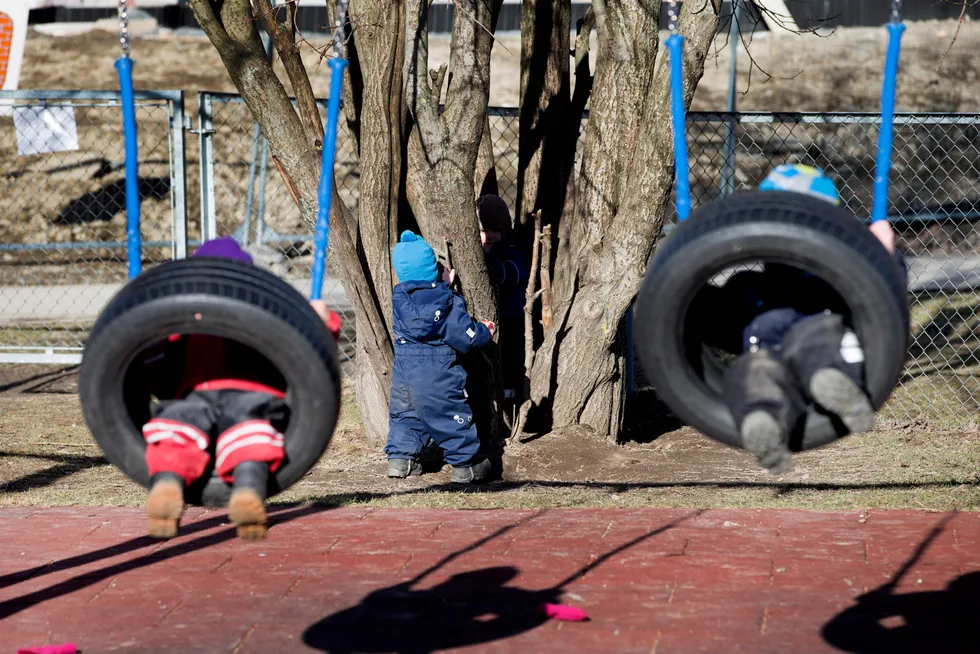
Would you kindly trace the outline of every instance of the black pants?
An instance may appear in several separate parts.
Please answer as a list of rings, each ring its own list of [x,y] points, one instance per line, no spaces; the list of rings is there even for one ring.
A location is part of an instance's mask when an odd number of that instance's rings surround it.
[[[809,389],[809,381],[818,370],[832,368],[839,370],[853,380],[860,388],[864,387],[863,357],[858,361],[859,346],[854,335],[845,326],[842,316],[830,313],[810,316],[800,321],[790,329],[778,350],[761,349],[741,355],[726,375],[724,392],[726,403],[732,412],[736,425],[740,426],[747,415],[759,409],[768,413],[789,433],[804,416],[807,406],[813,402]]]

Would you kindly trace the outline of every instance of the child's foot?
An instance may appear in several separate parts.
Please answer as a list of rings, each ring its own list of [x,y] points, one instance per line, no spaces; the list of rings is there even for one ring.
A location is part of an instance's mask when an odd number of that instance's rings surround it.
[[[414,460],[408,459],[389,459],[387,475],[390,478],[406,478],[410,476],[416,476],[422,474],[422,465]]]
[[[229,518],[236,525],[238,538],[250,540],[257,540],[265,538],[267,530],[267,516],[265,506],[265,499],[268,482],[268,464],[259,462],[243,462],[236,467],[234,473],[234,487],[228,503]]]
[[[491,463],[488,459],[484,459],[476,464],[452,467],[451,478],[451,482],[466,484],[479,482],[487,478],[491,471]]]
[[[760,465],[774,475],[782,474],[792,469],[792,458],[787,445],[787,436],[775,418],[765,411],[757,410],[748,414],[743,421],[741,427],[741,434],[745,449],[754,455]]]
[[[809,383],[809,391],[815,402],[828,411],[838,416],[851,433],[862,433],[872,430],[875,420],[874,410],[867,396],[853,380],[843,372],[835,368],[822,368],[813,374]]]
[[[183,485],[183,479],[177,475],[170,473],[158,473],[154,478],[145,506],[148,522],[148,532],[151,537],[171,539],[177,535],[179,520],[184,508]]]

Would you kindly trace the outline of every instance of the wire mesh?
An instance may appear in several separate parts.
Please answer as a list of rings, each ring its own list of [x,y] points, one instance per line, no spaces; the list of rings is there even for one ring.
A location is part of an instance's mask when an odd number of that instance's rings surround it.
[[[0,355],[77,355],[83,347],[87,332],[100,310],[127,277],[124,150],[120,105],[109,93],[101,99],[61,98],[30,99],[30,92],[19,91],[0,116],[0,164],[4,171],[0,185]],[[152,264],[169,259],[174,251],[175,190],[172,186],[173,155],[171,127],[174,106],[169,100],[137,99],[139,131],[140,169],[139,189],[142,200],[143,261]]]
[[[211,97],[213,138],[216,230],[218,236],[232,235],[252,254],[255,261],[286,279],[308,294],[313,252],[312,228],[304,223],[298,209],[269,154],[267,144],[255,126],[247,107],[235,96],[216,95]],[[343,202],[356,216],[358,203],[358,181],[356,146],[342,113],[339,121],[335,169],[338,181],[337,190]],[[355,316],[333,267],[333,258],[328,258],[323,297],[342,317],[343,327],[339,343],[343,368],[348,373],[353,362],[355,341]],[[327,101],[319,101],[321,123],[325,118]]]

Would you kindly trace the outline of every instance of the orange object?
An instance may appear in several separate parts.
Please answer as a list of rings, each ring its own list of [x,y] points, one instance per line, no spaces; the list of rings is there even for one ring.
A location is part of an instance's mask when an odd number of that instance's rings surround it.
[[[6,79],[8,63],[10,58],[14,29],[13,19],[7,14],[0,12],[0,87],[2,87]]]

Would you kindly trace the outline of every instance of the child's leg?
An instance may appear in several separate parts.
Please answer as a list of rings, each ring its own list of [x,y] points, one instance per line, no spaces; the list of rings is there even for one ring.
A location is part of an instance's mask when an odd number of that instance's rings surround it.
[[[187,398],[164,403],[154,417],[143,426],[142,432],[147,444],[145,457],[152,482],[145,509],[148,519],[148,529],[151,536],[163,538],[176,537],[179,519],[184,508],[183,489],[203,475],[210,459],[208,452],[209,434],[212,428],[211,409],[206,396],[192,392]]]
[[[385,448],[385,452],[388,458],[388,478],[404,478],[421,474],[422,466],[418,460],[430,438],[418,413],[412,404],[408,384],[396,373],[391,381],[390,401],[389,432]]]
[[[788,371],[781,361],[767,350],[762,349],[740,356],[733,367],[727,372],[725,380],[725,398],[742,437],[745,448],[756,457],[760,465],[775,475],[791,469],[792,461],[788,445],[789,435],[804,411],[803,400]]]
[[[855,333],[846,328],[840,315],[827,313],[806,318],[791,329],[784,340],[784,359],[808,396],[816,404],[839,417],[851,433],[861,433],[872,429],[875,419],[874,410],[864,389],[864,355]]]
[[[271,420],[284,406],[282,398],[266,393],[231,390],[220,391],[218,425],[220,431],[216,446],[215,470],[220,477],[234,486],[228,505],[230,519],[236,524],[239,537],[250,539],[260,539],[265,537],[267,518],[265,508],[268,486],[268,474],[276,472],[285,458],[284,437],[273,425]]]
[[[480,440],[472,417],[472,413],[465,400],[462,385],[454,392],[444,392],[443,384],[436,384],[424,393],[418,392],[414,395],[419,404],[420,414],[424,421],[428,432],[443,451],[445,461],[452,466],[451,480],[456,483],[469,483],[484,480],[491,472],[491,463],[481,452]]]

